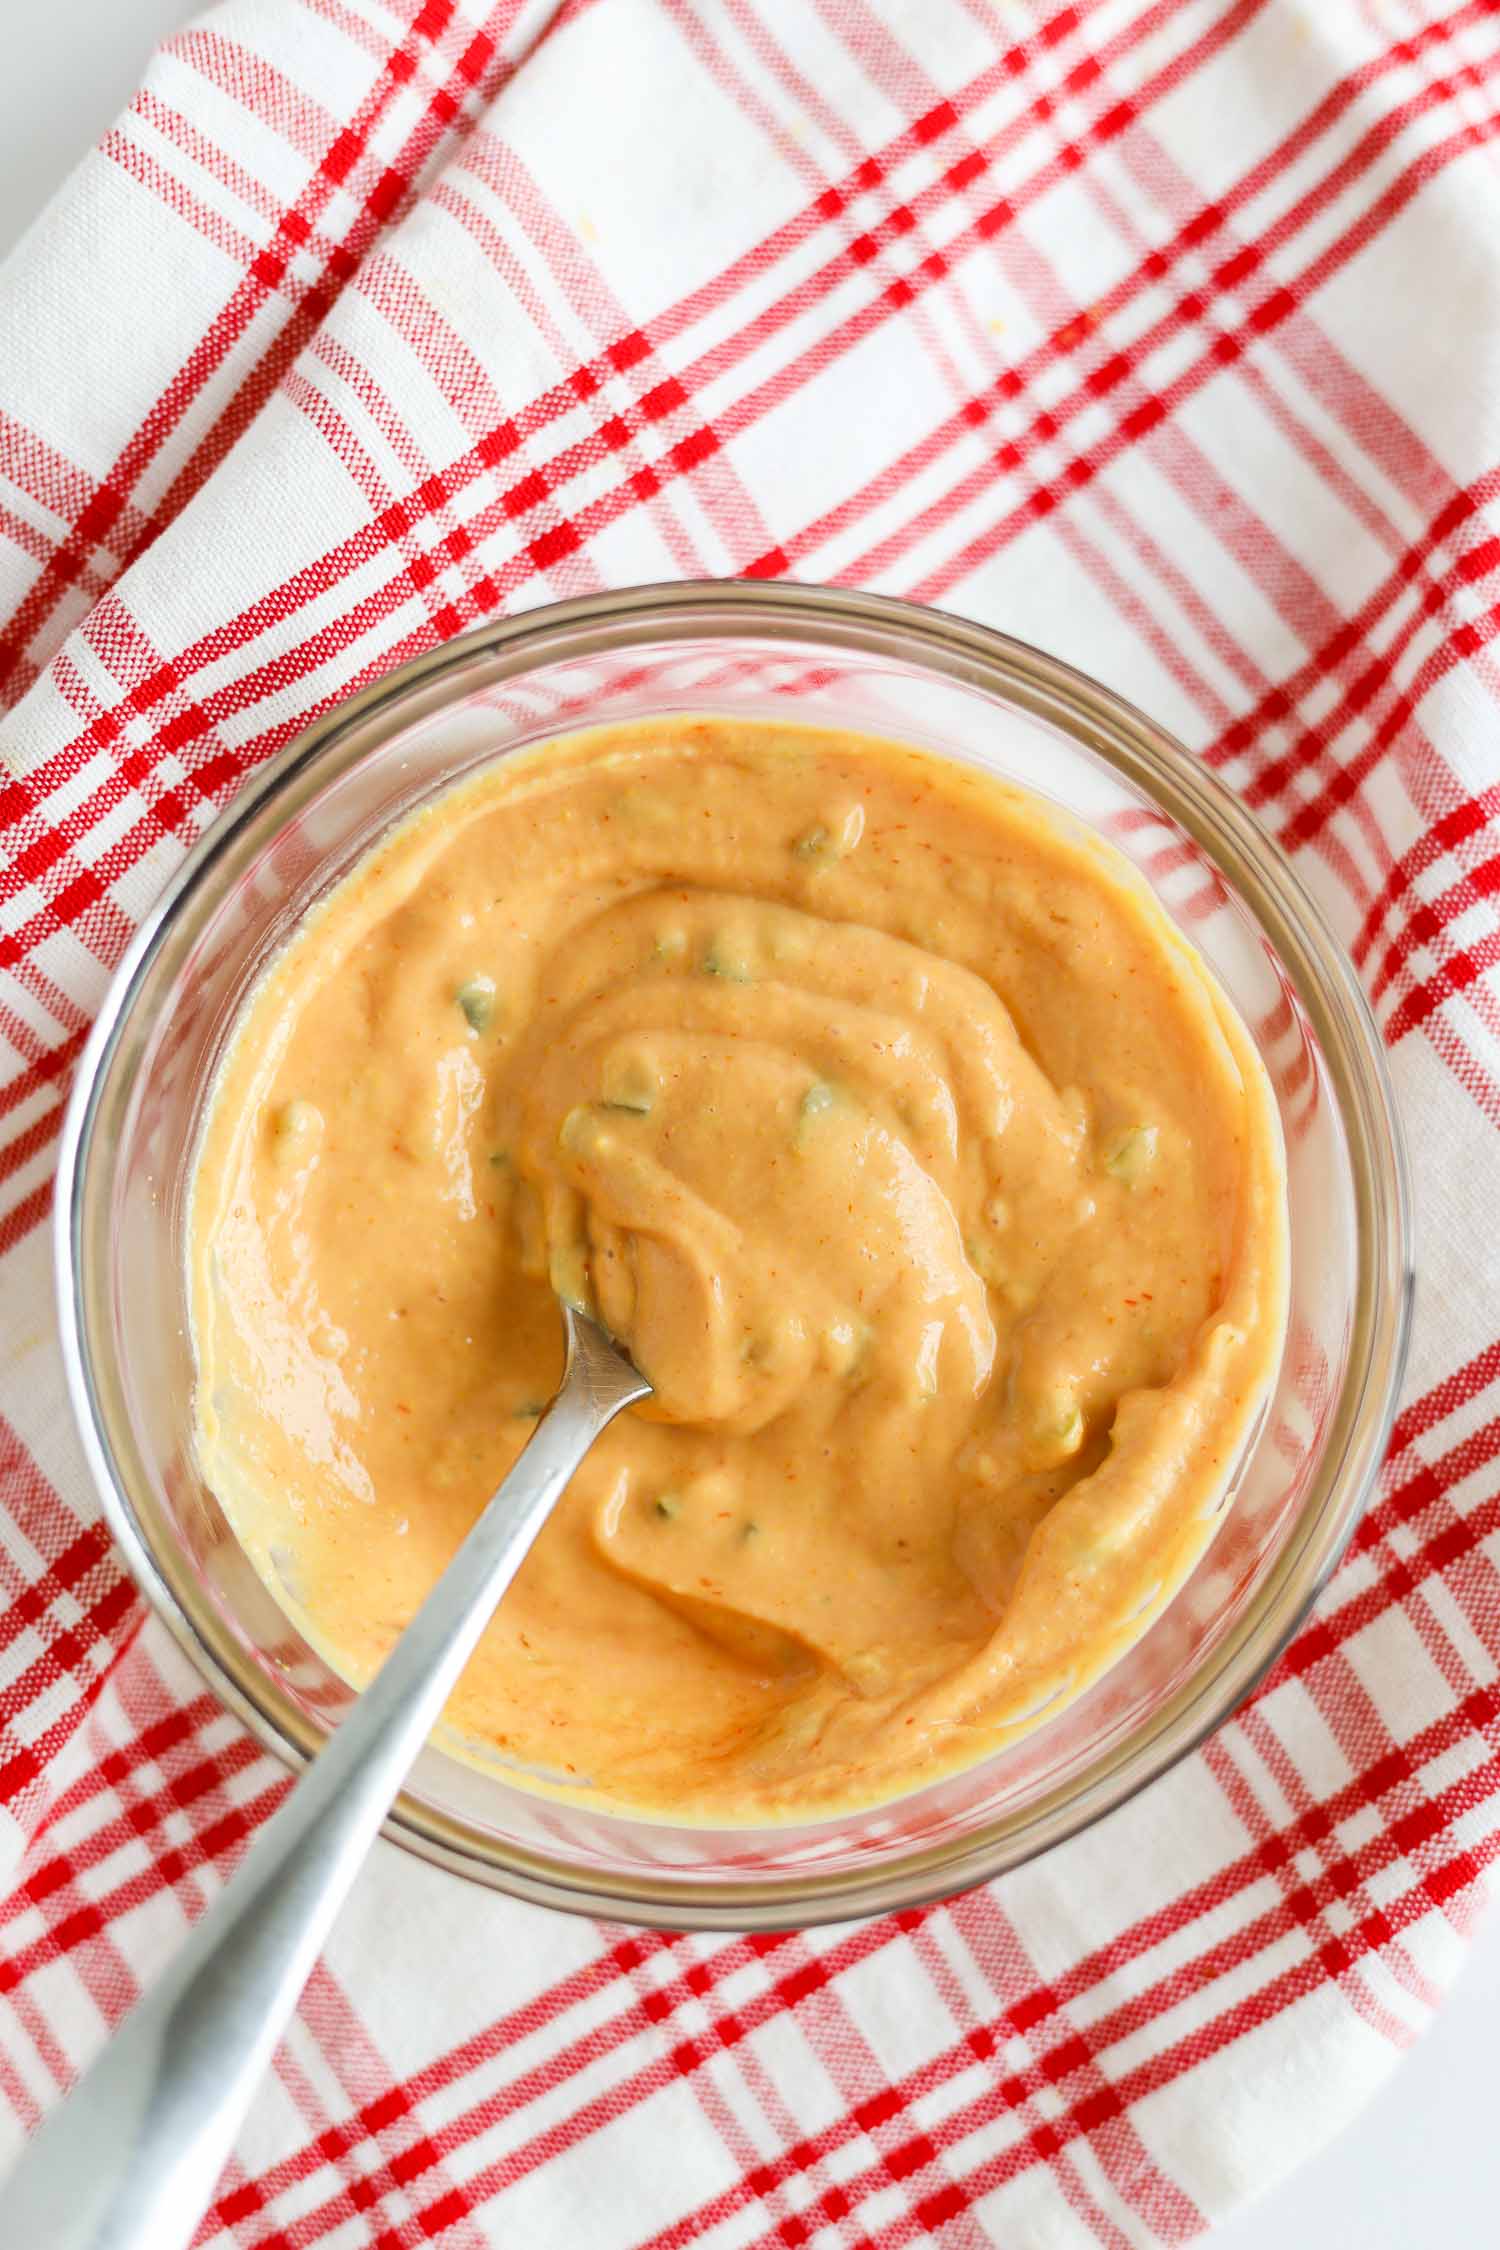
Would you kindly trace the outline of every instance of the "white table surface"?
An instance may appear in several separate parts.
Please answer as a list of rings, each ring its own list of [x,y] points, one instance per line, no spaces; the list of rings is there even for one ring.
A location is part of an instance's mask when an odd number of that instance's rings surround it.
[[[1490,1914],[1474,1946],[1463,1978],[1427,2039],[1405,2060],[1385,2090],[1338,2142],[1213,2238],[1225,2250],[1493,2250],[1500,2238],[1500,1913]],[[150,45],[195,12],[188,0],[11,0],[0,83],[0,256],[128,98]]]

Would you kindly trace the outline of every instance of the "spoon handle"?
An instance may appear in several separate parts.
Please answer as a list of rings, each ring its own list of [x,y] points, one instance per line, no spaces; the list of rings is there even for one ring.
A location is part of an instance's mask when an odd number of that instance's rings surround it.
[[[393,1801],[485,1625],[566,1484],[599,1433],[624,1406],[650,1391],[598,1329],[565,1309],[568,1359],[564,1381],[520,1457],[376,1676],[252,1847],[241,1868],[61,2107],[42,2125],[0,2195],[0,2243],[37,2250],[185,2250],[211,2197],[249,2103],[338,1910]]]

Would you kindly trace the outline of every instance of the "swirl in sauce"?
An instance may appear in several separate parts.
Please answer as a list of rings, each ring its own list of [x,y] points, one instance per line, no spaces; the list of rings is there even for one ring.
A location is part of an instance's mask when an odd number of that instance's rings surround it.
[[[191,1231],[200,1453],[240,1537],[294,1619],[349,1678],[365,1680],[518,1450],[558,1372],[555,1290],[598,1311],[651,1376],[656,1397],[605,1434],[538,1543],[449,1707],[468,1754],[504,1757],[527,1782],[689,1820],[785,1818],[886,1798],[1008,1740],[1042,1702],[1078,1691],[1136,1636],[1191,1568],[1275,1369],[1285,1313],[1285,1213],[1275,1109],[1253,1044],[1202,965],[1119,855],[1022,794],[898,745],[798,728],[705,719],[592,731],[493,770],[404,823],[318,909],[251,998],[214,1091],[195,1182]]]

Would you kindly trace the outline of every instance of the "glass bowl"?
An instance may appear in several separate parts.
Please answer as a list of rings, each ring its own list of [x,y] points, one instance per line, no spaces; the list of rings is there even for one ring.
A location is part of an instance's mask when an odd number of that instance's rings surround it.
[[[1213,1542],[1186,1586],[1117,1665],[1078,1700],[987,1761],[881,1808],[829,1820],[737,1830],[676,1826],[548,1801],[429,1746],[389,1820],[391,1837],[447,1868],[549,1906],[667,1927],[776,1928],[901,1909],[1010,1869],[1097,1818],[1173,1764],[1235,1708],[1286,1643],[1344,1547],[1382,1458],[1401,1373],[1410,1287],[1405,1166],[1380,1044],[1349,963],[1275,845],[1201,763],[1120,698],[1038,650],[954,617],[872,596],[784,584],[725,582],[636,589],[563,603],[490,625],[409,664],[324,717],[254,777],[188,856],[131,945],[82,1059],[59,1164],[56,1249],[63,1346],[75,1412],[111,1529],[143,1590],[220,1697],[288,1764],[312,1753],[352,1693],[289,1625],[239,1547],[194,1461],[183,1233],[188,1165],[208,1085],[231,1023],[257,973],[309,906],[394,819],[484,761],[579,724],[690,710],[823,721],[917,742],[1030,786],[1098,829],[1129,856],[1212,965],[1255,1035],[1275,1087],[1286,1142],[1291,1232],[1290,1329],[1278,1384]]]

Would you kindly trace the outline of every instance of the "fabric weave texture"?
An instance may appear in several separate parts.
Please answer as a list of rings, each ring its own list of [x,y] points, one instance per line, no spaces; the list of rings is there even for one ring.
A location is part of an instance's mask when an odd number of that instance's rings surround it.
[[[1378,2085],[1442,2002],[1500,1847],[1500,1280],[1493,1213],[1500,1086],[1500,14],[1489,0],[1097,0],[223,0],[161,49],[130,106],[0,271],[0,2161],[59,2095],[218,1889],[286,1782],[146,1616],[105,1534],[62,1394],[45,1223],[69,1077],[114,963],[183,851],[255,766],[358,684],[492,614],[602,587],[678,576],[781,575],[868,587],[950,607],[1042,644],[1122,690],[1204,756],[1288,849],[1359,965],[1385,1040],[1416,1168],[1422,1275],[1409,1387],[1380,1489],[1317,1613],[1247,1709],[1140,1800],[1032,1867],[944,1906],[858,1925],[764,1938],[647,1936],[522,1908],[380,1846],[316,1971],[200,2239],[215,2250],[506,2250],[1184,2243],[1318,2146]]]

